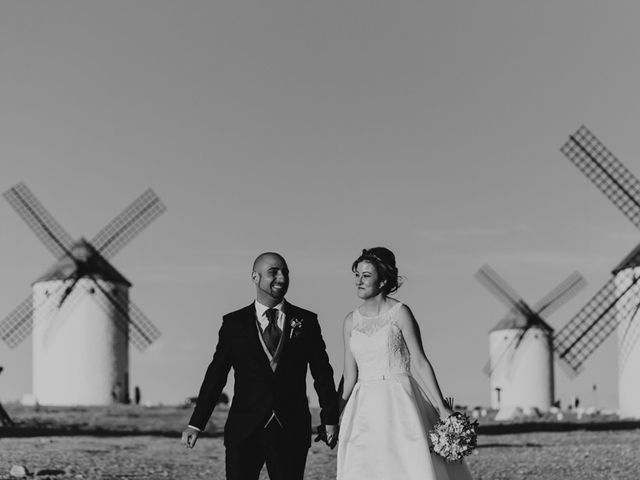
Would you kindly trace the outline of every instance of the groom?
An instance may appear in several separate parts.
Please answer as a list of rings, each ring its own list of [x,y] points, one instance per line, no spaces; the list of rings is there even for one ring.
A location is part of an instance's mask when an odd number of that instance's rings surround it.
[[[311,420],[306,393],[307,365],[310,369],[321,408],[321,422],[325,426],[327,443],[333,447],[337,441],[338,403],[333,376],[316,314],[288,303],[284,298],[289,285],[289,271],[283,256],[268,251],[258,256],[253,264],[252,279],[256,287],[256,300],[248,306],[224,316],[215,353],[205,375],[189,425],[182,434],[182,442],[189,448],[193,448],[201,431],[205,428],[225,384],[231,367],[235,373],[234,393],[224,432],[227,480],[257,480],[262,467],[266,463],[270,480],[302,480],[308,451],[311,441]]]

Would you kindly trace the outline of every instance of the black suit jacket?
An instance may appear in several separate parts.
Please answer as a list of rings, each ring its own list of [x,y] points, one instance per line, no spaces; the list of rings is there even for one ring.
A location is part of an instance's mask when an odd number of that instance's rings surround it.
[[[284,344],[274,372],[260,341],[254,304],[225,315],[219,333],[218,343],[212,361],[208,367],[199,393],[197,402],[189,424],[204,430],[226,382],[230,368],[234,369],[234,394],[225,427],[225,446],[242,440],[258,429],[263,428],[274,411],[289,439],[311,446],[311,419],[306,391],[307,366],[310,368],[321,409],[322,424],[337,425],[339,420],[337,397],[332,368],[329,361],[316,314],[285,302],[283,309],[285,320],[283,331]],[[298,326],[292,328],[292,322]]]

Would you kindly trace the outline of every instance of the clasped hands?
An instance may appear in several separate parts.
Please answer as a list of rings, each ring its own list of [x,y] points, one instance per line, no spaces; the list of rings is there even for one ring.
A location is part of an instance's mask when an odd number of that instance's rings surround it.
[[[317,442],[322,441],[329,446],[332,450],[337,445],[338,437],[338,425],[324,425],[322,424],[317,427],[317,435],[314,441]]]

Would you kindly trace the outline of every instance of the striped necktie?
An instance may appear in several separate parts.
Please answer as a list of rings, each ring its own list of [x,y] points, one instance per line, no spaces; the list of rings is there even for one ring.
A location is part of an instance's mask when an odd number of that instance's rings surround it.
[[[265,343],[269,351],[272,356],[274,355],[277,349],[281,334],[281,330],[277,325],[278,310],[274,308],[269,308],[265,313],[268,320],[268,324],[265,328],[262,334]]]

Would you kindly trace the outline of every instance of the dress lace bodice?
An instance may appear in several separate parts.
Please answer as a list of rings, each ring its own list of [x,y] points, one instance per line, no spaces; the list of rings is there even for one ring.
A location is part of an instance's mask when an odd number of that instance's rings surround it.
[[[410,355],[401,330],[397,324],[398,315],[402,304],[398,302],[393,307],[383,314],[371,317],[362,315],[357,308],[353,313],[353,324],[350,341],[350,347],[358,367],[358,379],[363,380],[381,378],[401,374],[410,374]]]

